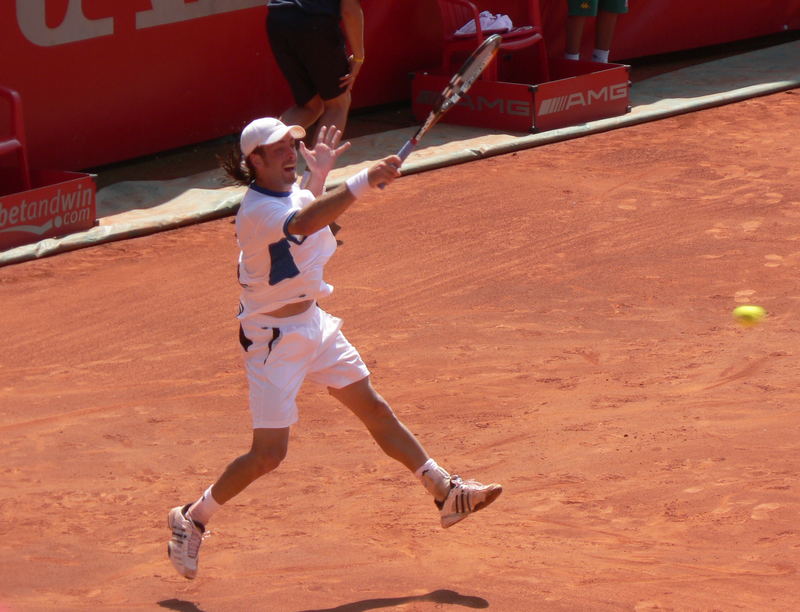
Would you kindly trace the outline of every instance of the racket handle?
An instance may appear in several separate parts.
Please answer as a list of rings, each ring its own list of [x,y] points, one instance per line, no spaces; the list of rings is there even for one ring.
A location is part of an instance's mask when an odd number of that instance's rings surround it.
[[[412,139],[408,140],[398,152],[398,157],[403,161],[408,157],[413,150],[416,145],[416,140]],[[387,185],[384,183],[378,185],[380,189],[384,189]]]
[[[413,150],[416,144],[416,143],[413,139],[407,141],[403,146],[398,153],[398,157],[403,161],[408,157]]]

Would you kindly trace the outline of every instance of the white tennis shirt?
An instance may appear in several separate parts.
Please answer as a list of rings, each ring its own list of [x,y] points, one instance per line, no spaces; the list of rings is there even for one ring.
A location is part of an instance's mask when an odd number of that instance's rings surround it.
[[[323,280],[324,266],[336,250],[336,241],[328,226],[310,235],[303,237],[288,234],[286,228],[293,216],[316,198],[311,192],[293,184],[291,192],[274,192],[251,184],[242,201],[235,222],[237,239],[240,249],[238,276],[242,288],[238,318],[244,320],[256,314],[269,312],[287,304],[312,299],[319,299],[331,294],[334,288]]]

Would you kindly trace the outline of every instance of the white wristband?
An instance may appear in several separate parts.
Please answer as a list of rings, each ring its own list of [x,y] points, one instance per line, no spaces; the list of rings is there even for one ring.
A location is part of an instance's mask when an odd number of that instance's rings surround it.
[[[368,178],[368,168],[365,168],[349,178],[345,184],[348,189],[354,197],[358,198],[371,189]]]

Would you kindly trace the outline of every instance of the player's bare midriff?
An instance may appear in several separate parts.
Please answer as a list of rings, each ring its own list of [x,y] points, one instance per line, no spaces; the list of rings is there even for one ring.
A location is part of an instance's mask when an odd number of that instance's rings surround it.
[[[306,311],[310,307],[314,304],[314,300],[306,300],[304,301],[287,304],[273,311],[264,313],[265,315],[280,318],[294,316]]]

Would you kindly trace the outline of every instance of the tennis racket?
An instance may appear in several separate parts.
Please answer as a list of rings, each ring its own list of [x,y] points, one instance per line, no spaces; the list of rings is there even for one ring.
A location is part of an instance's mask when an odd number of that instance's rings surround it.
[[[502,40],[501,36],[495,34],[488,37],[467,59],[458,71],[450,80],[433,106],[425,121],[413,136],[403,146],[398,153],[401,160],[405,160],[423,137],[461,97],[472,85],[495,56]]]

